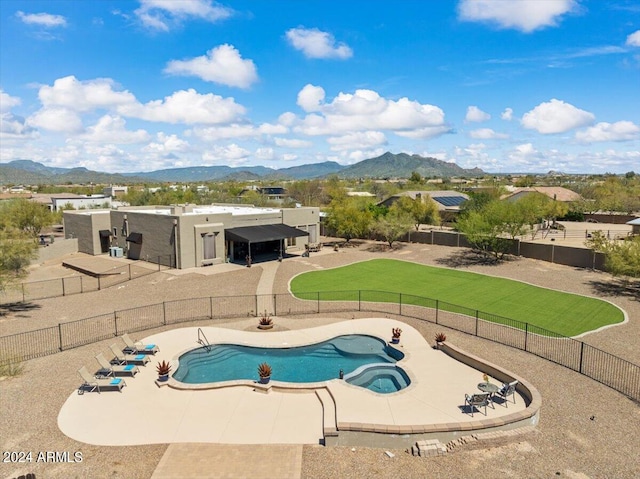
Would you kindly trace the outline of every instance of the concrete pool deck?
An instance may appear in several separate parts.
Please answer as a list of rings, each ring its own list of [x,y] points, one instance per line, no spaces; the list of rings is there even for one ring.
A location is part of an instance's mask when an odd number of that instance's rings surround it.
[[[199,346],[196,327],[179,328],[144,338],[144,342],[157,344],[161,351],[133,378],[124,378],[127,384],[121,392],[108,391],[79,394],[74,390],[60,410],[58,424],[63,433],[76,440],[94,445],[128,445],[170,443],[283,444],[319,444],[328,430],[367,432],[382,432],[408,435],[427,432],[466,431],[504,426],[512,417],[520,415],[520,421],[527,415],[527,405],[521,394],[507,407],[500,404],[487,408],[487,415],[476,411],[473,418],[463,408],[465,394],[477,392],[477,384],[482,382],[482,373],[431,347],[419,332],[404,323],[384,317],[343,321],[312,328],[270,332],[242,331],[216,327],[201,328],[211,343],[231,343],[270,347],[289,347],[319,342],[339,335],[358,333],[389,339],[392,327],[401,327],[403,331],[399,348],[406,356],[398,363],[411,378],[410,386],[396,393],[382,395],[337,379],[311,385],[295,385],[273,381],[266,387],[247,381],[224,383],[225,387],[197,389],[170,379],[169,387],[157,387],[155,365],[160,360],[175,360],[181,353]],[[275,322],[286,327],[288,319],[276,317]],[[537,423],[537,414],[529,418],[530,424]],[[176,384],[186,389],[175,389]]]

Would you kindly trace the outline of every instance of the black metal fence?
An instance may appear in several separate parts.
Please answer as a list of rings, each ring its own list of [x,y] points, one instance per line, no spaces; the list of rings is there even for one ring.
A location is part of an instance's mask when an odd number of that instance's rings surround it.
[[[172,268],[175,261],[174,255],[156,257],[151,263],[157,264],[157,268],[152,268],[145,266],[140,262],[129,263],[94,276],[87,275],[66,277],[40,281],[21,283],[15,288],[1,292],[0,304],[8,304],[24,302],[96,291],[157,272],[168,268]]]
[[[403,316],[429,322],[522,350],[566,367],[608,386],[640,403],[640,366],[582,342],[530,324],[426,297],[382,291],[354,290],[350,291],[316,292],[300,294],[296,297],[289,294],[204,297],[165,302],[99,315],[46,328],[0,337],[0,364],[28,360],[129,333],[183,322],[253,316],[259,316],[257,304],[272,304],[272,314],[278,316],[337,313],[342,312],[371,312]]]

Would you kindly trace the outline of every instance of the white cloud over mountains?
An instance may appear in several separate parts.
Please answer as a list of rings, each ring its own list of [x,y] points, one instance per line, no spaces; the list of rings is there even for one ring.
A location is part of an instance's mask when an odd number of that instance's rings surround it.
[[[548,102],[541,103],[533,109],[523,115],[521,123],[525,128],[535,130],[543,134],[548,134],[563,133],[570,130],[592,124],[596,117],[591,113],[580,109],[568,103],[555,99],[553,99]]]
[[[204,80],[234,87],[247,88],[258,80],[257,70],[252,60],[242,58],[238,50],[232,45],[224,44],[210,50],[204,55],[188,60],[171,60],[167,65],[163,72],[175,75],[195,76]]]
[[[628,121],[620,121],[613,123],[601,122],[583,131],[577,132],[575,136],[578,141],[589,143],[611,141],[628,141],[635,140],[640,138],[640,127],[632,122]]]
[[[474,139],[504,139],[509,138],[509,135],[502,133],[495,132],[493,129],[487,128],[480,128],[482,129],[477,129],[470,132],[469,136]]]
[[[352,48],[341,42],[337,43],[333,35],[315,28],[309,29],[302,27],[289,29],[286,33],[286,37],[290,44],[296,49],[302,52],[307,58],[322,59],[330,59],[334,58],[341,59],[346,59],[352,57],[353,53]]]
[[[458,15],[461,20],[473,22],[486,22],[505,29],[515,29],[527,33],[546,27],[557,25],[559,19],[564,15],[575,10],[578,6],[576,0],[461,0],[458,6]]]

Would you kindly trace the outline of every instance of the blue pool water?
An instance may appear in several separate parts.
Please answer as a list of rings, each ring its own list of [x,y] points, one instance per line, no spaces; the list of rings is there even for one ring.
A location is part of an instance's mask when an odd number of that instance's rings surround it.
[[[410,379],[403,369],[393,364],[382,363],[384,364],[378,364],[363,366],[345,377],[345,381],[354,385],[366,388],[380,394],[386,394],[396,392],[406,387],[410,384]]]
[[[255,381],[258,377],[257,368],[260,363],[267,362],[272,368],[271,380],[296,383],[319,382],[338,378],[341,370],[346,375],[364,365],[375,363],[394,363],[404,357],[402,353],[390,347],[381,339],[365,335],[344,335],[317,344],[292,348],[261,348],[227,344],[212,346],[209,351],[201,347],[183,354],[179,359],[179,367],[173,375],[174,379],[186,383],[207,383],[242,379]]]

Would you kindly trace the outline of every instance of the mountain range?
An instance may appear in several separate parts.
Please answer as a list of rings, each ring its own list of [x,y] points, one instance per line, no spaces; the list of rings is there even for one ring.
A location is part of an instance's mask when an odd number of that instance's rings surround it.
[[[464,169],[453,163],[448,163],[434,158],[402,153],[396,154],[388,152],[378,157],[365,160],[350,166],[344,166],[331,161],[279,169],[273,169],[262,166],[239,167],[219,166],[206,166],[166,169],[147,172],[119,173],[114,174],[92,171],[85,168],[67,168],[51,167],[29,160],[15,160],[5,164],[0,164],[0,184],[73,184],[99,183],[122,184],[162,182],[197,182],[234,180],[239,181],[266,180],[270,181],[316,179],[334,175],[345,178],[409,178],[414,171],[425,177],[481,176],[485,172],[478,168]]]

